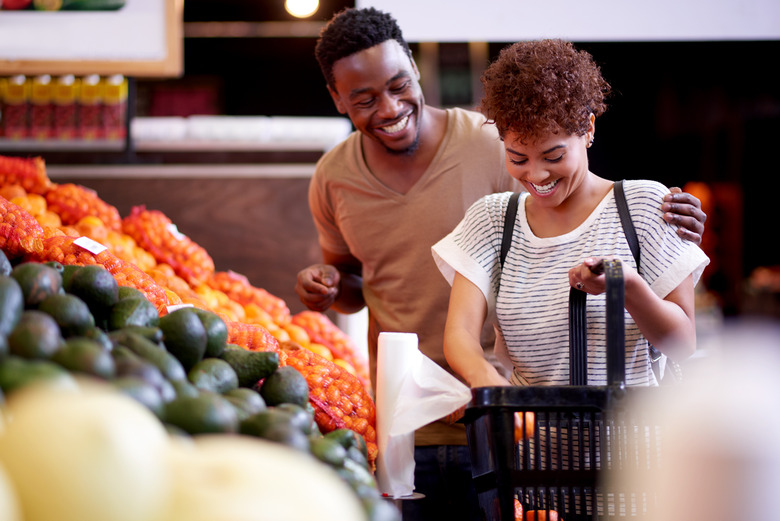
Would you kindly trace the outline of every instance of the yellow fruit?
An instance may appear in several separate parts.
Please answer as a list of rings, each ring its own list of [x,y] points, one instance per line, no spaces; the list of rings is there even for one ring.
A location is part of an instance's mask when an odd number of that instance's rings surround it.
[[[333,363],[340,366],[349,372],[354,375],[357,375],[357,372],[353,365],[348,362],[345,360],[339,358],[335,358],[334,360],[333,358]]]
[[[11,481],[2,465],[0,465],[0,518],[4,521],[22,521],[19,503],[16,491],[13,487]]]
[[[291,323],[287,323],[281,326],[289,335],[289,340],[297,343],[303,347],[308,348],[311,341],[309,335],[306,330],[302,327],[298,325]]]
[[[165,509],[171,485],[167,455],[169,446],[166,432],[158,418],[134,400],[104,386],[81,381],[77,390],[67,391],[36,386],[21,390],[10,397],[7,404],[8,413],[13,419],[0,435],[0,460],[16,489],[25,521],[147,521],[160,519]]]
[[[311,342],[308,347],[309,350],[327,359],[327,360],[334,361],[333,353],[325,345],[315,342]],[[342,360],[340,362],[346,362]]]
[[[170,304],[171,305],[177,305],[182,303],[182,299],[173,291],[167,288],[163,288]]]
[[[248,322],[258,324],[263,326],[270,330],[269,326],[273,325],[276,326],[271,315],[261,307],[254,303],[250,303],[244,306],[245,315]]]
[[[246,317],[244,308],[236,302],[231,300],[225,295],[227,300],[221,303],[219,307],[218,306],[219,311],[224,313],[231,317],[232,320],[241,322],[245,321]]]
[[[205,284],[201,284],[195,288],[195,292],[203,301],[209,309],[217,309],[220,305],[219,299],[217,293]]]
[[[134,246],[131,250],[131,255],[133,259],[135,264],[143,271],[153,268],[157,263],[155,258],[148,252],[140,247]]]
[[[41,214],[35,216],[37,220],[41,226],[49,226],[55,228],[62,226],[61,220],[58,214],[47,210]]]
[[[85,216],[78,220],[75,227],[82,227],[80,226],[89,227],[104,227],[105,225],[103,221],[99,217],[95,216]]]
[[[290,335],[286,330],[281,327],[277,325],[272,323],[265,328],[280,342],[285,342],[290,340]]]
[[[334,470],[311,455],[286,447],[282,444],[247,436],[204,435],[195,438],[192,443],[176,443],[171,453],[174,471],[172,507],[165,521],[229,521],[259,519],[278,520],[285,519],[331,521],[361,521],[367,519],[359,498]],[[303,501],[301,490],[306,490]]]
[[[31,193],[26,194],[28,195],[15,197],[9,201],[24,209],[33,216],[37,216],[43,213],[47,210],[47,205],[46,200],[42,195]]]

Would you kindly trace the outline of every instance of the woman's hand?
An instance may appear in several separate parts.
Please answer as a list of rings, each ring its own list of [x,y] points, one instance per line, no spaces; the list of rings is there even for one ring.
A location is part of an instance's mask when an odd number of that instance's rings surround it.
[[[493,367],[488,364],[490,367],[486,367],[484,371],[473,376],[470,381],[469,384],[471,388],[491,386],[509,386],[513,385]]]
[[[606,260],[616,259],[618,257],[590,257],[585,259],[582,263],[574,267],[569,270],[569,282],[572,287],[593,295],[598,295],[604,293],[606,289],[606,280],[604,273],[603,261]],[[633,268],[623,263],[623,275],[625,280],[638,275]]]
[[[452,285],[450,300],[444,334],[443,350],[446,359],[452,370],[462,378],[471,388],[489,386],[506,386],[510,384],[486,358],[480,340],[481,334],[487,315],[487,303],[480,289],[461,274],[456,272]]]

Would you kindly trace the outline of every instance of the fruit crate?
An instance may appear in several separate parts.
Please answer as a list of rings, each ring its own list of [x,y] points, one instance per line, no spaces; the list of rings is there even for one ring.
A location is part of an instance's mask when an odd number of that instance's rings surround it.
[[[570,385],[474,388],[464,418],[471,457],[473,481],[478,495],[483,521],[515,521],[516,501],[521,504],[524,512],[544,510],[548,514],[535,519],[586,521],[623,517],[638,519],[649,516],[658,500],[657,494],[641,476],[660,466],[662,431],[648,412],[629,406],[648,393],[658,392],[657,387],[625,387],[622,269],[619,262],[607,268],[607,386],[588,386],[583,351],[572,353],[572,371],[573,381]],[[629,481],[606,479],[612,471],[640,478]]]

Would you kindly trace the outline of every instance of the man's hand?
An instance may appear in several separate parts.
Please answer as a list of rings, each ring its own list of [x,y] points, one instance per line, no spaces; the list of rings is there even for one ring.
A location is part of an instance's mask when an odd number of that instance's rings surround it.
[[[701,244],[702,236],[705,228],[704,226],[707,216],[701,209],[701,203],[699,199],[688,193],[684,192],[678,187],[672,187],[669,194],[664,197],[664,202],[661,207],[664,212],[663,218],[668,223],[679,226],[677,232],[679,236],[698,245]]]
[[[338,270],[334,266],[326,264],[315,264],[300,271],[297,276],[297,281],[295,290],[303,304],[310,310],[323,312],[332,306],[338,296],[339,291],[340,275]]]

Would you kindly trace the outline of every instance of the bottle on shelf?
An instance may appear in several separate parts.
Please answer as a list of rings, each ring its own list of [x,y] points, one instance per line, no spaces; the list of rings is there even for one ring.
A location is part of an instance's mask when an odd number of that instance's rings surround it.
[[[2,117],[3,133],[5,138],[13,140],[25,139],[29,137],[29,128],[28,124],[30,81],[23,75],[15,75],[6,79],[3,95],[3,110]]]

